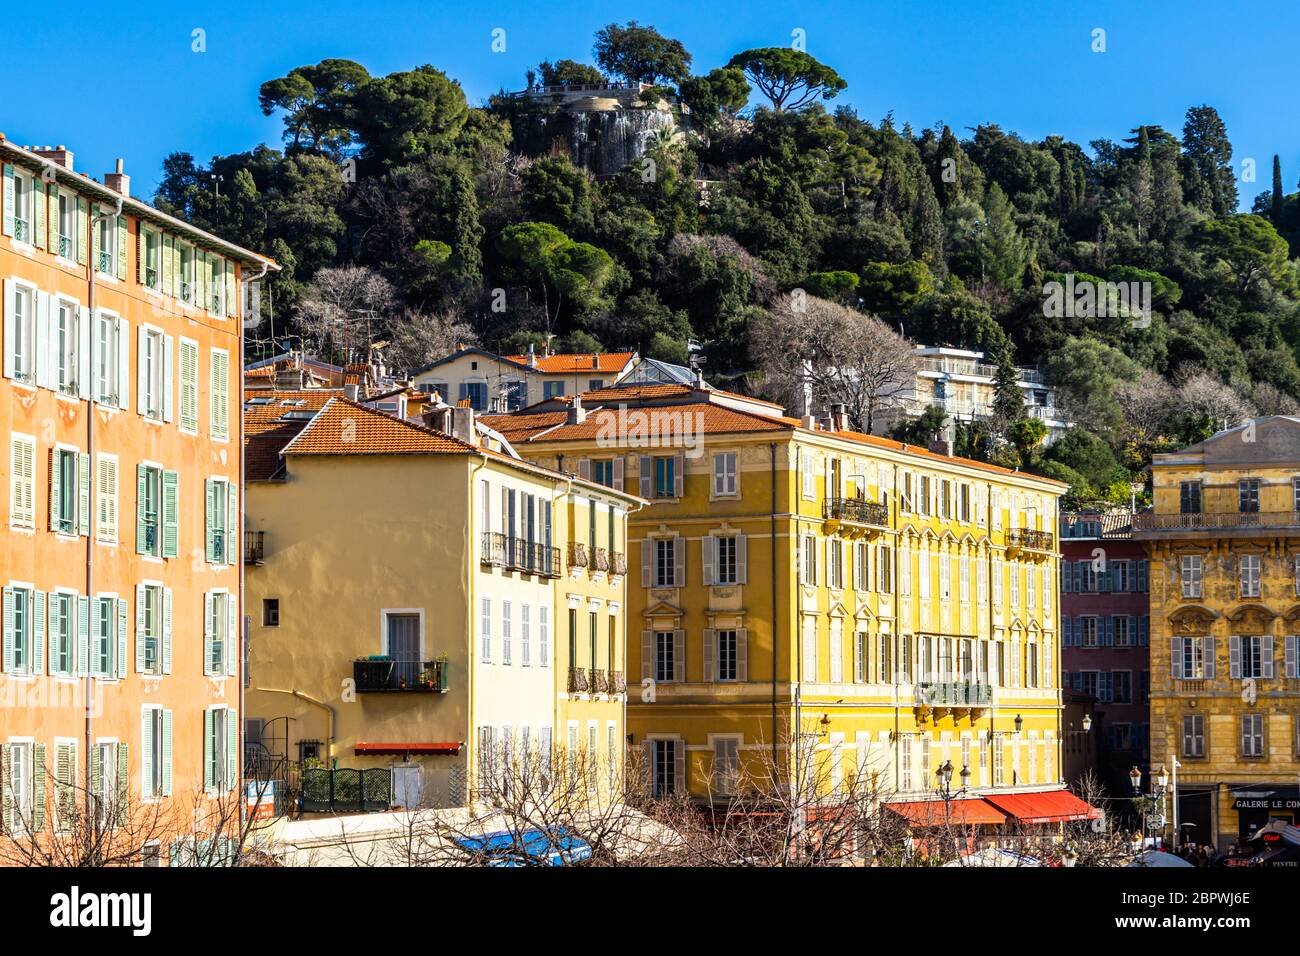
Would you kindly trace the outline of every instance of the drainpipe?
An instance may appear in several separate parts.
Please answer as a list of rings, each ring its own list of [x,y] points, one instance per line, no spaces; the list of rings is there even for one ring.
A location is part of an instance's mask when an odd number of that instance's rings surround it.
[[[772,757],[774,771],[778,757],[777,673],[778,655],[778,605],[777,590],[778,586],[777,549],[777,495],[776,442],[769,442],[771,464],[770,469],[771,501],[770,513],[770,586],[772,610],[771,621],[771,662],[772,670],[771,683]]]
[[[94,714],[94,685],[90,670],[88,653],[86,673],[83,677],[85,704],[85,803],[87,819],[93,819],[94,811],[91,774]],[[92,201],[87,210],[87,247],[88,315],[92,326],[88,336],[90,347],[89,365],[93,382],[95,364],[94,355],[95,289],[96,264],[92,261],[94,249],[93,234],[97,223],[108,218],[108,215],[94,215],[95,205]],[[87,457],[92,489],[92,503],[95,483],[95,411],[96,397],[92,390],[87,402]],[[94,561],[96,529],[92,527],[87,537],[86,564],[86,587],[89,629],[94,608]],[[112,218],[120,217],[123,207],[123,198],[119,195]]]
[[[325,711],[327,722],[326,745],[326,758],[332,762],[332,751],[334,740],[335,714],[333,707],[297,689],[257,687],[258,692],[287,694],[306,702]]]

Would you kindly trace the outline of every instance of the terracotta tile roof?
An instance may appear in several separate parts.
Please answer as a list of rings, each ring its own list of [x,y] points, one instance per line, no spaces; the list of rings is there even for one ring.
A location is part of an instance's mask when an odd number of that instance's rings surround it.
[[[1063,488],[1069,488],[1068,484],[1026,472],[1020,472],[987,463],[961,457],[938,454],[916,445],[903,443],[892,439],[851,431],[835,431],[827,433],[842,438],[930,459],[935,461],[955,463],[964,466],[997,473],[1009,476],[1024,477],[1059,485]]]
[[[284,450],[284,455],[397,455],[420,454],[465,454],[478,452],[475,447],[443,433],[340,398],[336,397],[330,400],[311,422]]]
[[[501,414],[480,416],[479,421],[499,432],[511,442],[525,441],[537,434],[565,422],[567,412],[560,411],[525,414]]]
[[[244,424],[245,476],[248,481],[270,480],[280,469],[282,449],[306,427],[310,420],[305,417],[285,418],[288,413],[318,412],[331,398],[342,396],[341,390],[323,389],[297,391],[260,391],[246,392],[243,413]],[[250,404],[249,399],[257,400],[257,404]]]
[[[628,385],[630,386],[611,386],[581,393],[582,400],[588,404],[605,402],[614,403],[638,399],[690,395],[692,391],[690,386],[678,384],[644,384]],[[571,401],[571,397],[565,396],[566,400]]]
[[[635,355],[635,352],[618,352],[616,353],[590,353],[539,355],[535,356],[536,371],[553,374],[591,372],[614,373],[621,371]],[[520,355],[502,356],[509,361],[529,366],[529,355]]]

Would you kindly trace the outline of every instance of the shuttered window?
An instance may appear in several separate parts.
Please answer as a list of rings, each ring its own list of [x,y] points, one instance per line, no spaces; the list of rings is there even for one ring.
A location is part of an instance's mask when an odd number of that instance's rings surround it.
[[[99,455],[97,464],[96,487],[96,540],[102,543],[114,545],[118,542],[118,460],[116,456],[108,455]]]
[[[179,367],[180,373],[180,428],[189,432],[198,432],[198,365],[199,349],[197,343],[183,337],[180,341]]]
[[[206,479],[205,486],[205,556],[208,563],[225,565],[234,563],[237,536],[238,510],[237,485],[223,478]]]
[[[35,443],[33,438],[14,434],[11,438],[10,461],[10,527],[21,529],[35,529],[35,464]]]
[[[210,356],[210,429],[213,439],[226,440],[229,434],[229,383],[230,367],[229,355],[225,350],[213,349]]]

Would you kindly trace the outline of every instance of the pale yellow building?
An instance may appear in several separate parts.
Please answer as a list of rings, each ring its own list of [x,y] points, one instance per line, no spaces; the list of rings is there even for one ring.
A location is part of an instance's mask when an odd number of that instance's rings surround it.
[[[637,352],[589,353],[537,353],[533,351],[520,355],[502,356],[480,348],[462,348],[415,371],[412,376],[413,384],[425,390],[436,390],[449,405],[467,402],[478,412],[513,411],[552,398],[575,395],[611,385],[631,369],[637,358]]]
[[[569,655],[560,642],[572,592],[585,613],[595,613],[603,642],[597,667],[606,672],[623,659],[623,578],[571,574],[565,555],[576,532],[570,518],[595,503],[622,542],[627,510],[637,499],[520,460],[476,426],[472,409],[441,409],[431,417],[440,428],[417,425],[320,392],[287,393],[249,409],[248,529],[255,538],[261,562],[246,572],[252,625],[246,712],[257,722],[248,732],[270,761],[389,771],[393,804],[451,806],[469,800],[478,772],[498,766],[494,754],[563,754],[570,720],[597,721],[601,765],[620,762],[607,743],[623,734],[623,696],[609,689],[568,700]]]

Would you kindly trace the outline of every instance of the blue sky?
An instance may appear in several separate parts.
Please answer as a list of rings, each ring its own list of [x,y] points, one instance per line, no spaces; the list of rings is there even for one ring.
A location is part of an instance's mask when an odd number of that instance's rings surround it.
[[[1057,0],[946,2],[680,2],[385,2],[306,0],[272,3],[230,0],[217,4],[67,2],[45,15],[23,18],[23,29],[0,32],[7,90],[0,112],[0,131],[21,144],[66,144],[76,151],[78,169],[100,178],[121,155],[137,195],[152,195],[165,154],[184,149],[200,159],[279,141],[279,122],[262,116],[256,104],[259,83],[325,57],[352,58],[377,75],[430,62],[460,81],[474,104],[501,87],[521,87],[525,70],[543,59],[590,59],[591,35],[607,21],[637,19],[683,41],[694,56],[694,72],[705,72],[748,47],[789,44],[792,30],[804,29],[808,51],[837,69],[849,84],[841,99],[874,120],[889,111],[918,128],[943,120],[958,130],[991,121],[1033,140],[1054,133],[1084,144],[1099,137],[1122,138],[1138,123],[1157,123],[1179,133],[1185,108],[1206,102],[1220,109],[1239,159],[1256,159],[1259,181],[1239,184],[1244,206],[1270,182],[1272,153],[1280,153],[1288,192],[1300,181],[1300,119],[1294,72],[1300,26],[1300,3],[1260,2],[1242,5],[1206,2],[1068,3]],[[1091,52],[1093,29],[1106,30],[1106,53]],[[491,52],[493,29],[506,30],[506,52]],[[205,30],[206,53],[191,51],[195,29]]]

